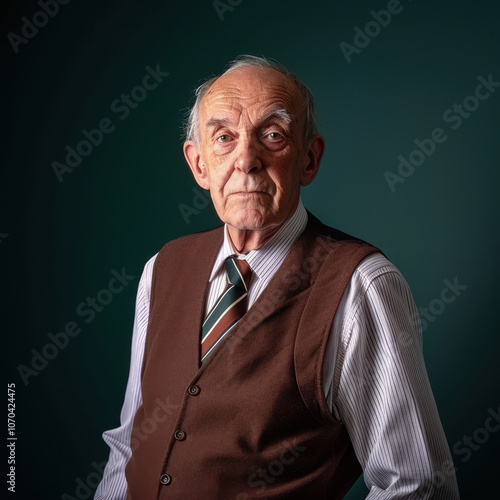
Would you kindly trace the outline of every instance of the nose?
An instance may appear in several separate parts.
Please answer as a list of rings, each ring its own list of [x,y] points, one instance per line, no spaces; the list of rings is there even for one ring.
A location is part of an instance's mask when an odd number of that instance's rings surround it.
[[[259,146],[250,138],[242,138],[239,142],[237,152],[237,157],[235,161],[235,168],[246,174],[260,170],[262,166],[259,155]]]

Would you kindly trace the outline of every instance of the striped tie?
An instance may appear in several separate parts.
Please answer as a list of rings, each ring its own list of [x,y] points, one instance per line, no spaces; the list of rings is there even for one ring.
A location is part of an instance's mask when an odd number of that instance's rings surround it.
[[[202,361],[215,347],[218,343],[244,315],[247,309],[247,302],[248,286],[251,276],[251,269],[247,262],[230,257],[225,260],[225,267],[229,283],[228,286],[204,322],[202,328],[202,344],[201,353]]]

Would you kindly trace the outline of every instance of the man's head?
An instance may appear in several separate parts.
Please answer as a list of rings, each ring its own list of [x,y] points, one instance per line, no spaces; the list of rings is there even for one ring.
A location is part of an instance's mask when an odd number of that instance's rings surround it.
[[[316,175],[324,149],[324,139],[317,134],[315,111],[312,95],[305,85],[281,66],[260,58],[245,56],[240,58],[222,75],[206,82],[197,92],[197,100],[191,112],[187,128],[187,139],[184,145],[185,156],[197,182],[202,188],[210,190],[213,203],[220,219],[236,231],[267,231],[278,226],[291,216],[297,205],[300,194],[300,186],[310,184]]]

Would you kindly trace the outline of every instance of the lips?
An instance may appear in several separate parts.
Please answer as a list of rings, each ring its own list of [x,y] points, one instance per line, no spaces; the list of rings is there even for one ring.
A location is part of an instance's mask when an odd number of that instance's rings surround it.
[[[244,195],[261,194],[268,194],[267,192],[263,191],[237,191],[229,194],[232,195]]]

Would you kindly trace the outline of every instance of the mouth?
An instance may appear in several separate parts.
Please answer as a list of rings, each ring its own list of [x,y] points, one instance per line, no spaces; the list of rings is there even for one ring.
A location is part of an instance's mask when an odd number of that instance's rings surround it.
[[[268,194],[267,192],[261,191],[238,191],[233,193],[232,193],[228,196],[236,195],[243,196],[262,195]]]

